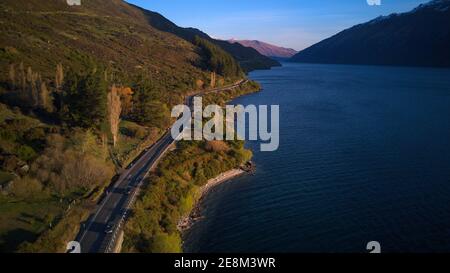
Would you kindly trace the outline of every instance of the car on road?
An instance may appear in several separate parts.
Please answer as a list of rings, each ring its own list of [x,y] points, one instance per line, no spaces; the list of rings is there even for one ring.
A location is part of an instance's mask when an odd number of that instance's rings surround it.
[[[110,234],[114,232],[115,225],[114,222],[109,222],[106,227],[104,232],[106,233],[104,234]]]

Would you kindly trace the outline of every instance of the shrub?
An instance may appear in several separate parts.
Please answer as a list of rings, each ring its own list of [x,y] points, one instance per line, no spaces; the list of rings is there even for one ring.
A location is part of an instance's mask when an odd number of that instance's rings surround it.
[[[13,182],[10,189],[10,193],[12,193],[16,198],[23,199],[29,201],[38,197],[42,195],[43,193],[43,189],[42,185],[38,180],[28,177],[22,177],[24,178],[19,178],[13,181]]]
[[[227,152],[229,149],[228,145],[223,141],[219,141],[215,140],[213,141],[207,141],[205,145],[205,150],[209,151],[210,152]]]
[[[181,251],[181,239],[179,235],[177,234],[157,233],[154,237],[151,245],[149,251],[152,253],[180,253]]]
[[[32,147],[25,145],[20,145],[17,151],[17,156],[18,154],[19,158],[25,161],[29,161],[36,157],[36,153]]]

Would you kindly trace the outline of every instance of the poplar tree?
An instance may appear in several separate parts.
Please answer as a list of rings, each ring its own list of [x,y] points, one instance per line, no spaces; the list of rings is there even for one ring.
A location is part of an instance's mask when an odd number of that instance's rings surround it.
[[[10,64],[9,71],[10,88],[12,90],[14,90],[16,87],[16,77],[15,66],[14,64]]]
[[[110,92],[109,92],[107,97],[108,109],[108,113],[110,129],[113,139],[113,146],[115,146],[117,142],[118,138],[120,120],[121,110],[121,101],[119,93],[117,88],[113,85]]]
[[[63,68],[62,64],[58,63],[56,67],[55,78],[55,86],[57,90],[61,90],[63,83],[64,79],[64,75]]]
[[[48,89],[46,84],[45,81],[41,81],[39,91],[39,104],[42,109],[50,113],[53,112],[53,101],[49,90]]]

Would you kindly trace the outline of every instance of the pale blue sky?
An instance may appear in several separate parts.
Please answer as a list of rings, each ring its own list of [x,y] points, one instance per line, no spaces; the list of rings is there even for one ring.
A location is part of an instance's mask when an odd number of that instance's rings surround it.
[[[213,37],[223,39],[254,39],[300,50],[353,25],[367,21],[381,15],[387,15],[394,12],[403,12],[408,11],[422,3],[428,2],[428,0],[381,0],[381,6],[369,6],[366,0],[127,0],[129,2],[150,10],[158,12],[178,25],[184,27],[195,27],[207,33]]]

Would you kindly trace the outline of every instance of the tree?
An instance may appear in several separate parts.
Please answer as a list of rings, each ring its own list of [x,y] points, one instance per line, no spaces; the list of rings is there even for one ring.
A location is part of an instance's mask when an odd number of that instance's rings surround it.
[[[80,79],[79,75],[72,70],[71,70],[66,74],[66,79],[62,87],[62,91],[59,95],[59,99],[61,108],[59,109],[60,119],[66,122],[71,122],[75,119],[73,116],[74,113],[71,113],[70,110],[76,107],[71,101],[75,101],[78,93]]]
[[[147,78],[140,77],[136,82],[133,88],[134,92],[133,99],[133,108],[131,118],[135,121],[141,124],[148,126],[153,126],[159,128],[164,128],[169,125],[170,121],[170,112],[168,106],[162,102],[161,95],[158,90],[154,85],[153,81]]]
[[[42,192],[43,188],[41,183],[37,180],[26,176],[27,177],[19,178],[13,181],[10,191],[16,198],[20,198],[25,200],[28,201],[37,197],[42,194]]]
[[[123,88],[118,88],[118,92],[120,96],[122,109],[122,113],[125,117],[126,116],[131,113],[132,108],[133,104],[133,92],[131,88],[129,87],[121,87]]]
[[[243,74],[241,67],[233,57],[218,46],[205,39],[196,36],[194,42],[202,51],[206,68],[211,71],[221,75],[224,77],[228,77],[232,78],[241,77]]]
[[[99,127],[106,117],[107,113],[106,109],[107,105],[106,83],[102,73],[97,69],[91,67],[87,69],[88,72],[81,73],[69,72],[66,76],[63,87],[63,103],[64,107],[62,113],[62,119],[74,126],[79,126],[85,128]]]
[[[106,116],[106,89],[107,91],[106,83],[102,75],[99,71],[95,72],[95,71],[88,74],[81,83],[81,87],[80,94],[82,98],[81,102],[82,101],[85,106],[83,113],[89,123],[93,124],[87,127],[94,125],[95,126],[99,126]]]
[[[18,86],[21,91],[23,91],[26,87],[26,76],[23,62],[22,61],[19,65],[19,86]]]
[[[113,145],[115,146],[117,142],[118,136],[120,119],[121,111],[121,99],[119,95],[118,88],[116,88],[113,84],[113,86],[107,97],[108,105],[108,110],[109,120],[110,130],[113,137]]]
[[[59,111],[63,109],[63,105],[62,90],[64,83],[64,73],[62,64],[58,63],[56,67],[55,78],[55,85],[56,91],[54,95],[55,95],[56,104],[55,104]]]
[[[43,81],[41,81],[39,91],[39,102],[40,108],[50,113],[53,111],[53,101],[51,97],[51,95],[48,89],[47,88],[46,83]]]
[[[26,76],[26,80],[27,82],[31,82],[33,79],[33,72],[31,67],[28,67],[27,69]]]
[[[215,72],[211,72],[210,87],[214,88],[216,84],[216,74]]]
[[[15,91],[14,94],[20,106],[34,109],[38,107],[39,99],[39,89],[41,85],[42,80],[40,74],[33,71],[31,67],[27,68],[26,73],[22,62],[19,66],[18,80],[17,82],[16,77],[15,66],[11,65],[9,74],[10,80],[10,84],[11,88]]]
[[[55,80],[55,86],[57,90],[60,90],[63,84],[64,79],[64,75],[63,68],[62,64],[58,63],[56,67]]]
[[[110,165],[105,162],[105,157],[99,154],[103,149],[96,141],[96,137],[91,132],[78,129],[72,131],[71,139],[67,139],[60,135],[54,134],[49,136],[47,140],[48,146],[31,164],[30,175],[40,181],[60,197],[75,191],[89,191],[109,180],[113,174],[113,170]]]
[[[12,90],[14,90],[16,87],[16,75],[15,66],[14,64],[10,64],[9,71],[10,88]]]
[[[150,252],[153,253],[180,253],[181,251],[181,239],[179,235],[177,234],[169,234],[161,232],[155,235],[152,241]]]
[[[195,85],[197,89],[203,89],[204,85],[204,82],[202,80],[198,79],[195,81]]]

